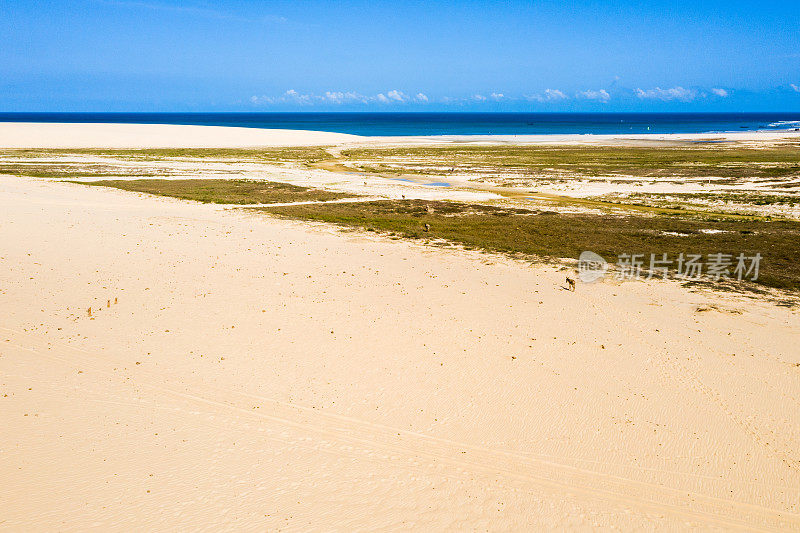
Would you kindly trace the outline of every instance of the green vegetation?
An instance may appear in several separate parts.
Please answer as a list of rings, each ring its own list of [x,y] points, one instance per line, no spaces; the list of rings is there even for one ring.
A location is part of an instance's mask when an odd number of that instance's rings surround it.
[[[631,194],[620,200],[627,201],[631,200],[646,202],[653,205],[659,205],[659,203],[680,201],[690,204],[694,207],[698,205],[707,204],[714,202],[754,205],[758,206],[767,205],[786,205],[791,206],[800,204],[800,195],[792,195],[767,194],[752,192],[744,192],[727,191],[723,192],[695,193],[671,193],[665,194],[641,193]]]
[[[141,169],[132,169],[128,167],[121,167],[99,164],[86,164],[44,163],[40,164],[22,163],[12,164],[0,161],[0,174],[45,178],[55,178],[59,179],[70,178],[116,176],[126,176],[130,175],[147,177],[168,175],[171,173],[164,171],[156,171]]]
[[[780,178],[800,175],[800,146],[794,144],[776,145],[760,148],[714,144],[683,144],[667,146],[536,146],[514,145],[490,146],[436,146],[392,148],[361,148],[342,151],[344,158],[370,162],[359,166],[359,170],[384,171],[389,170],[423,174],[441,172],[441,167],[449,167],[459,171],[476,170],[483,172],[514,172],[537,175],[598,177],[619,175],[649,177],[700,177],[711,176],[736,179],[745,177]]]
[[[648,211],[661,214],[679,214],[684,217],[706,219],[710,217],[717,218],[745,218],[767,220],[775,218],[792,218],[791,212],[796,206],[800,206],[800,195],[791,195],[750,191],[735,191],[725,190],[721,191],[696,193],[636,193],[630,194],[610,193],[600,196],[587,198],[582,200],[604,204],[608,207],[616,205],[625,210],[640,211]],[[770,216],[764,210],[765,205],[776,209]]]
[[[536,200],[555,206],[593,211],[578,215],[462,203],[413,200],[334,203],[257,208],[273,216],[319,221],[385,233],[398,237],[455,243],[470,248],[517,255],[536,260],[577,257],[582,250],[593,250],[613,263],[620,254],[665,254],[674,259],[681,253],[707,255],[716,253],[762,255],[759,285],[795,290],[800,289],[800,221],[772,220],[762,214],[720,212],[750,206],[794,206],[799,202],[794,190],[800,176],[800,146],[794,144],[772,145],[757,149],[739,145],[673,143],[666,145],[608,147],[536,146],[425,146],[401,148],[362,148],[346,150],[337,156],[322,148],[111,150],[17,150],[0,153],[0,173],[60,178],[119,176],[152,176],[186,172],[178,169],[151,170],[147,165],[126,166],[118,160],[191,160],[200,163],[215,160],[227,163],[286,163],[341,172],[442,174],[452,169],[463,174],[517,173],[545,181],[617,175],[638,176],[649,182],[653,177],[702,179],[714,175],[730,182],[753,178],[778,191],[716,190],[700,193],[608,195],[596,199],[537,193]],[[204,202],[247,205],[337,200],[351,195],[267,181],[234,179],[136,179],[132,180],[76,181],[90,186],[103,186]],[[94,162],[50,161],[45,158],[82,154],[117,158],[104,164]],[[518,200],[532,194],[522,188],[508,188],[507,196]]]
[[[64,155],[90,155],[132,160],[159,160],[182,159],[272,163],[287,162],[347,169],[344,164],[363,172],[384,173],[435,174],[451,168],[458,171],[509,172],[556,178],[616,176],[699,178],[712,176],[731,179],[800,177],[800,145],[793,143],[778,144],[757,148],[725,143],[670,143],[658,145],[616,146],[562,146],[518,145],[482,146],[447,145],[388,148],[371,147],[345,150],[336,158],[324,147],[297,147],[234,149],[191,148],[177,149],[69,149],[5,150],[0,155],[4,157],[50,157]]]
[[[178,179],[174,180],[152,179],[141,179],[137,180],[108,180],[89,182],[74,182],[86,185],[112,187],[125,190],[197,201],[207,203],[232,204],[252,204],[309,201],[325,201],[354,196],[345,194],[268,181],[212,179]]]
[[[733,144],[668,143],[659,145],[615,146],[550,146],[516,145],[482,146],[447,145],[388,148],[373,147],[344,150],[336,157],[324,147],[298,147],[235,149],[192,148],[178,149],[69,149],[5,150],[0,154],[4,159],[54,157],[66,155],[85,155],[144,161],[167,160],[193,160],[253,163],[293,163],[332,170],[385,174],[442,174],[451,170],[469,173],[511,173],[556,180],[621,176],[636,176],[644,178],[694,178],[715,177],[734,182],[744,178],[773,179],[800,177],[800,145],[788,143],[756,148]]]
[[[79,155],[109,157],[125,160],[141,160],[146,161],[178,159],[203,160],[224,160],[230,162],[313,162],[331,158],[330,154],[321,147],[278,147],[274,148],[180,148],[154,149],[28,149],[6,150],[0,152],[1,157],[24,157],[29,158],[52,157],[71,155]]]
[[[749,257],[758,252],[763,256],[758,284],[794,290],[800,289],[800,263],[798,259],[800,236],[800,223],[791,221],[771,222],[747,220],[690,220],[660,216],[622,216],[539,212],[451,202],[435,202],[418,200],[388,201],[306,205],[258,208],[266,213],[287,218],[320,221],[385,233],[407,238],[443,239],[469,248],[520,255],[538,259],[575,258],[584,250],[592,250],[614,263],[620,254],[666,254],[673,259],[679,254],[743,253]],[[426,233],[425,224],[431,225]],[[720,231],[710,233],[701,230]]]

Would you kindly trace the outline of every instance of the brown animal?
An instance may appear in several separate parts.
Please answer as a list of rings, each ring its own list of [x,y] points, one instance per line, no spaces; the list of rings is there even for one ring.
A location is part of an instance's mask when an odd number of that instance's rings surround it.
[[[568,290],[573,291],[575,291],[576,287],[576,283],[574,279],[567,277],[566,278],[566,282],[568,286]]]

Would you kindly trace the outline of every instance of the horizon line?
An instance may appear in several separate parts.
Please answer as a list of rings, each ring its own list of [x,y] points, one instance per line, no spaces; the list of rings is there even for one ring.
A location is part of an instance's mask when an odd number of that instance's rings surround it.
[[[621,115],[625,114],[648,115],[683,115],[702,114],[719,115],[742,114],[776,114],[783,113],[800,114],[800,110],[741,111],[418,111],[414,110],[402,111],[350,111],[346,110],[336,111],[314,111],[308,110],[296,111],[282,110],[280,111],[0,111],[0,115],[33,115],[56,114],[70,115],[87,114],[125,114],[129,115],[190,114],[331,114],[381,114],[385,115],[396,114],[491,114],[495,115],[508,114],[568,115]]]

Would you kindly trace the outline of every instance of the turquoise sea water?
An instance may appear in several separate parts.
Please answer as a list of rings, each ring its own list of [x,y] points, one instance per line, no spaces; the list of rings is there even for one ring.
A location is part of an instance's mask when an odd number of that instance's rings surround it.
[[[229,126],[260,128],[297,129],[334,132],[371,136],[465,135],[581,134],[670,133],[698,133],[766,130],[789,130],[800,127],[800,113],[498,113],[307,113],[0,113],[0,122],[41,122],[179,124]]]

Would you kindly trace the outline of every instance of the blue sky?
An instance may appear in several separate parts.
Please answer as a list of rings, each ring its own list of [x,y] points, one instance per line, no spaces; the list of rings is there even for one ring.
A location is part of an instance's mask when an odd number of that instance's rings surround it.
[[[0,111],[662,111],[800,111],[800,1],[679,0],[675,1],[581,0],[506,2],[373,1],[137,0],[0,0]]]

